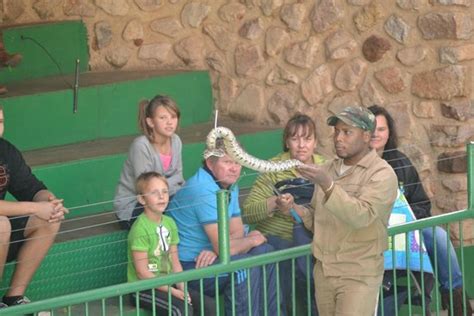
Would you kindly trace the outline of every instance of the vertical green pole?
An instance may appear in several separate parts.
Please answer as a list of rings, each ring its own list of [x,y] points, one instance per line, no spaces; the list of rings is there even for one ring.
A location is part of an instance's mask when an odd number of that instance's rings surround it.
[[[474,158],[474,142],[471,141],[467,146],[467,162],[468,164],[467,169],[468,175],[467,173],[468,183],[468,209],[472,212],[474,212]]]
[[[221,264],[228,264],[230,261],[230,242],[229,229],[228,206],[228,197],[229,191],[225,190],[219,190],[217,193],[217,199],[218,221],[219,245],[219,256]]]

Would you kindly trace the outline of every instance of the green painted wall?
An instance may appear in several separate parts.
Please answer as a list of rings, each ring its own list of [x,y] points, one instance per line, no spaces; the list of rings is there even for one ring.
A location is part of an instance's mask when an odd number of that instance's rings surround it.
[[[181,125],[185,126],[208,121],[212,114],[213,106],[211,83],[208,72],[202,71],[186,72],[140,80],[115,83],[111,84],[81,88],[79,92],[78,105],[78,112],[73,114],[73,94],[71,90],[63,90],[1,99],[6,121],[6,128],[4,137],[13,143],[21,150],[28,150],[97,139],[138,134],[137,117],[138,104],[140,100],[148,99],[158,94],[164,94],[169,95],[176,100],[182,113]]]
[[[16,26],[9,28],[3,29],[3,38],[5,47],[9,53],[21,53],[23,57],[22,63],[14,68],[0,70],[0,83],[9,83],[23,80],[63,74],[73,74],[76,66],[76,59],[80,59],[80,68],[81,72],[87,71],[88,67],[89,59],[86,27],[82,21],[64,21],[62,22],[49,23],[30,25]],[[54,60],[52,60],[41,46],[45,48]]]

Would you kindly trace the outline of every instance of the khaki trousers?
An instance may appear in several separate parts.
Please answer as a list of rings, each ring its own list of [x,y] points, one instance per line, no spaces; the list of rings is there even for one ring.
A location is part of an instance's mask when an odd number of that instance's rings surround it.
[[[314,272],[316,299],[318,309],[320,316],[372,316],[375,314],[378,300],[379,290],[382,282],[383,274],[379,276],[325,276],[323,270],[321,262],[317,261],[314,268]]]

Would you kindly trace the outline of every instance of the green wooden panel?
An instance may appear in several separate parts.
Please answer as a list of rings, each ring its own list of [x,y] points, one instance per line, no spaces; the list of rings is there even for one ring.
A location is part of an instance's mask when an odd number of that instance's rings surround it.
[[[182,153],[183,167],[183,175],[185,179],[189,178],[196,172],[198,168],[202,166],[202,161],[203,159],[202,155],[205,148],[205,142],[198,142],[200,143],[184,144]]]
[[[110,84],[97,87],[98,91],[97,98],[95,102],[98,106],[100,121],[101,123],[98,137],[104,138],[135,134],[138,132],[137,117],[138,104],[140,100],[146,99],[150,99],[158,94],[168,95],[174,99],[180,108],[181,114],[180,126],[185,126],[208,121],[211,116],[213,107],[211,82],[208,72],[202,71],[196,71],[156,77],[152,79],[139,80],[131,82]],[[184,89],[187,93],[182,93]],[[79,102],[81,107],[82,103],[80,100]],[[82,95],[79,96],[81,101]]]
[[[4,137],[13,143],[21,150],[28,150],[90,140],[94,139],[98,136],[99,117],[97,113],[97,89],[84,89],[81,93],[80,110],[74,114],[72,110],[73,96],[72,91],[59,91],[52,93],[46,93],[34,95],[29,95],[3,99],[2,104],[4,109],[5,123],[5,132]]]
[[[6,123],[5,138],[12,142],[21,150],[29,150],[104,138],[138,134],[137,116],[138,102],[143,99],[152,97],[157,94],[167,94],[176,99],[182,113],[181,127],[208,121],[213,109],[211,82],[208,73],[203,71],[195,72],[186,72],[135,81],[122,82],[111,84],[81,88],[79,92],[78,105],[78,112],[73,114],[73,95],[71,90],[64,90],[23,96],[3,98],[1,102],[3,106]]]
[[[13,53],[21,53],[23,56],[23,60],[17,67],[8,69],[2,69],[0,72],[0,83],[6,83],[48,76],[64,74],[73,74],[76,66],[76,59],[80,59],[80,68],[81,72],[87,71],[89,62],[87,35],[86,27],[82,21],[65,21],[60,22],[18,26],[3,29],[3,38],[5,46],[8,52]],[[47,50],[54,60],[52,60],[41,46]],[[60,71],[55,63],[59,65]]]
[[[38,178],[42,180],[55,195],[64,199],[66,207],[70,208],[70,214],[66,215],[69,218],[87,215],[113,210],[113,200],[121,169],[126,156],[125,154],[121,154],[76,161],[60,164],[34,168],[33,171]]]

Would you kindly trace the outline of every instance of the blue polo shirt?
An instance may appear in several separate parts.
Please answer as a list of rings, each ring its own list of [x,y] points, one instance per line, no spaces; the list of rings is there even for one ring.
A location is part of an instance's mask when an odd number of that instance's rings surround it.
[[[178,248],[180,261],[194,261],[202,250],[213,250],[212,245],[204,229],[204,225],[217,223],[218,218],[217,209],[217,198],[216,193],[221,189],[216,182],[214,177],[205,169],[201,167],[194,176],[187,180],[185,186],[180,189],[173,198],[168,207],[166,214],[173,218],[177,224],[180,242]],[[228,209],[229,218],[236,217],[240,217],[241,213],[238,200],[239,190],[237,184],[230,187],[230,201]]]

